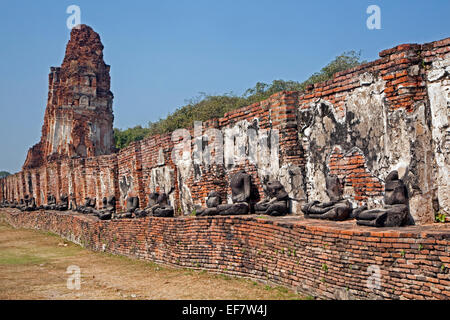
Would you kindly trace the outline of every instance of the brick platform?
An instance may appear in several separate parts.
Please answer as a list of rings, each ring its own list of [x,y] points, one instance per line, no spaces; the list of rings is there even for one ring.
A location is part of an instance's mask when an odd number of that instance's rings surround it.
[[[262,216],[204,217],[153,218],[101,221],[94,217],[73,213],[47,212],[41,211],[26,213],[13,209],[0,209],[0,219],[17,228],[26,228],[52,232],[92,250],[101,251],[182,267],[197,268],[225,274],[247,277],[290,287],[302,293],[329,299],[450,299],[450,224],[438,224],[396,228],[376,229],[357,226],[354,221],[336,222],[308,220],[298,217],[271,218]],[[379,289],[370,289],[367,282],[375,277],[372,272],[379,268],[381,277]]]

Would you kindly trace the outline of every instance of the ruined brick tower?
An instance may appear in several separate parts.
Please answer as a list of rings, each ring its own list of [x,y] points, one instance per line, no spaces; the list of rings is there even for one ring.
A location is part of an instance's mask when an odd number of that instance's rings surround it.
[[[48,99],[40,142],[30,149],[23,167],[25,169],[38,167],[50,160],[80,157],[90,157],[114,153],[113,121],[114,117],[112,109],[113,95],[110,89],[110,66],[105,64],[103,57],[103,47],[99,35],[88,26],[81,25],[77,28],[72,29],[71,37],[67,45],[64,59],[61,67],[52,67],[49,76],[49,86]]]

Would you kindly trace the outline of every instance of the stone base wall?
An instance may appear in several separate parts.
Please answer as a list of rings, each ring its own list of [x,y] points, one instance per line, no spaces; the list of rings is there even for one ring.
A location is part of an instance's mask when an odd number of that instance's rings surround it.
[[[22,213],[14,209],[0,209],[0,219],[17,228],[26,228],[52,232],[92,250],[112,253],[180,267],[197,268],[229,275],[247,277],[286,286],[305,294],[328,299],[450,299],[450,226],[446,224],[376,230],[357,226],[352,221],[339,223],[307,220],[298,217],[264,218],[253,216],[153,218],[100,221],[93,217],[70,213],[40,211],[28,213]]]

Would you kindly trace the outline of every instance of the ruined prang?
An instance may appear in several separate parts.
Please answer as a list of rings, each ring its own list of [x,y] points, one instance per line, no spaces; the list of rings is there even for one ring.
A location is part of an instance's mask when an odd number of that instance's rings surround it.
[[[110,89],[110,66],[103,61],[103,47],[99,35],[90,27],[83,24],[71,30],[71,37],[67,45],[64,59],[61,67],[50,67],[48,98],[40,142],[29,150],[23,169],[29,169],[41,166],[50,160],[80,157],[91,157],[110,154],[114,152],[113,120],[114,118],[112,109],[113,95]]]

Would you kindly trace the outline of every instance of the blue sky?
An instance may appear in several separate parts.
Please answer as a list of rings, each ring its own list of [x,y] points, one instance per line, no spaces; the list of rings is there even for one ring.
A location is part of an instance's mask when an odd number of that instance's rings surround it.
[[[0,170],[18,172],[25,160],[27,149],[39,141],[46,103],[49,67],[61,65],[69,35],[66,25],[68,5],[76,4],[81,8],[81,22],[92,26],[100,35],[105,48],[104,55],[106,63],[111,65],[112,91],[115,96],[114,103],[115,127],[125,128],[157,120],[185,104],[186,100],[204,92],[211,94],[231,92],[239,94],[259,81],[268,82],[277,79],[302,81],[320,69],[336,56],[347,50],[362,50],[362,59],[373,60],[378,58],[378,52],[402,43],[420,43],[434,41],[450,36],[450,1],[443,0],[415,1],[411,0],[385,1],[371,0],[337,1],[251,0],[229,1],[200,0],[180,1],[105,1],[101,0],[87,1],[74,0],[4,1],[0,9],[0,136]],[[381,7],[381,30],[370,30],[366,28],[367,8],[371,3]]]

